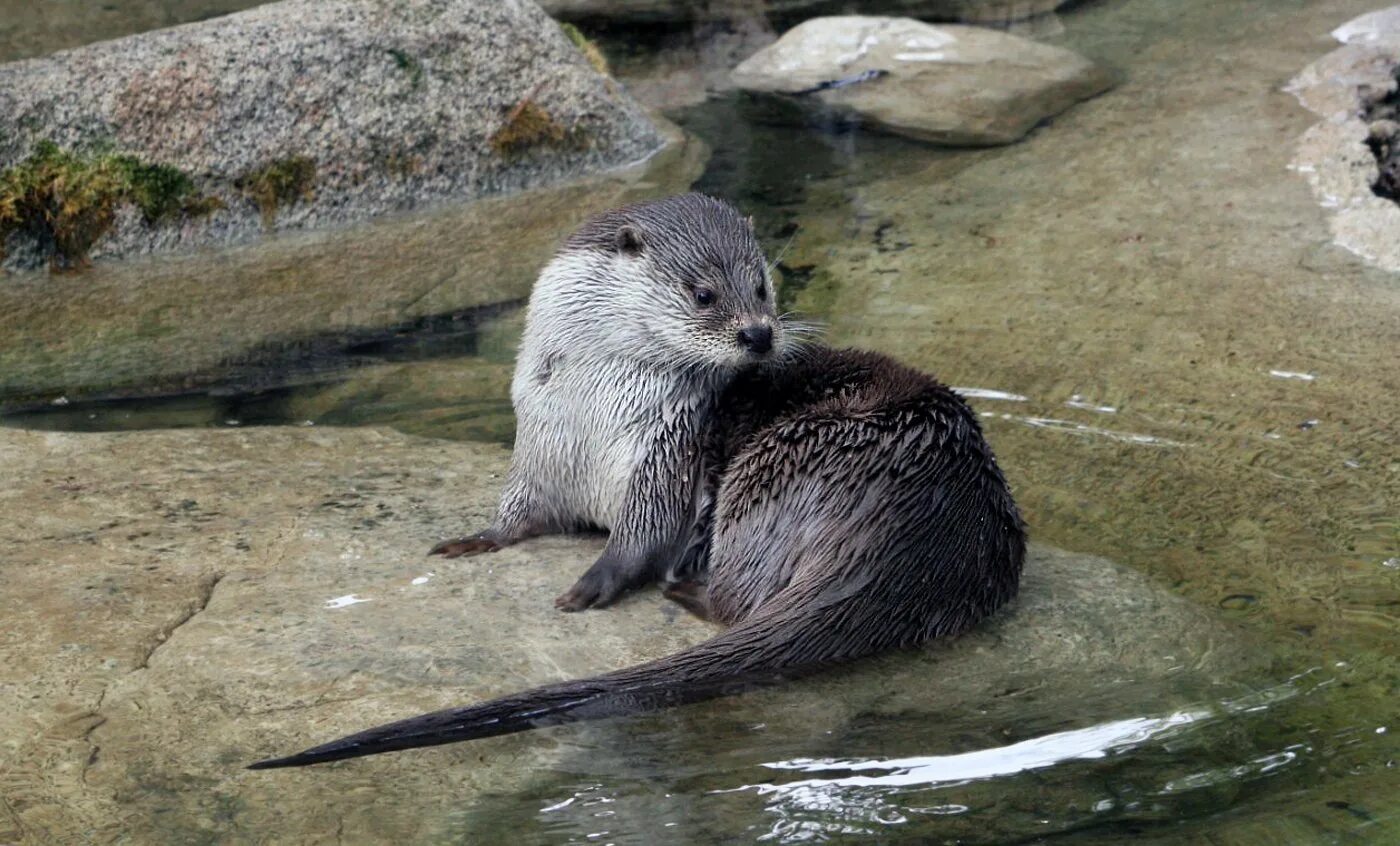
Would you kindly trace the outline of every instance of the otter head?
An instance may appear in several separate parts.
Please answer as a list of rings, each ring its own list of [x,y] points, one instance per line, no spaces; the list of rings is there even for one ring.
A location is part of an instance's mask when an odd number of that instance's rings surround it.
[[[565,245],[565,249],[587,249],[595,255],[595,268],[605,271],[605,279],[592,282],[612,287],[607,296],[615,305],[613,318],[626,324],[607,328],[608,338],[629,348],[620,352],[674,366],[731,370],[778,357],[787,342],[773,305],[775,298],[769,269],[753,231],[752,221],[724,202],[701,194],[687,194],[608,211],[585,224]]]

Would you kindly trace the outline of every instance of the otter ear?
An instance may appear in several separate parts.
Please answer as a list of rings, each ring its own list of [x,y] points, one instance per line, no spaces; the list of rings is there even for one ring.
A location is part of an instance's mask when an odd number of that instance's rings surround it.
[[[641,232],[635,227],[629,224],[624,224],[618,228],[614,238],[614,244],[619,254],[631,257],[637,257],[643,252],[644,244]]]

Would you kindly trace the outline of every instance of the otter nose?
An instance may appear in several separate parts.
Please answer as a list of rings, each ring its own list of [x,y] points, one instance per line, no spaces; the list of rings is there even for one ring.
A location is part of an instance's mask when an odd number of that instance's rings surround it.
[[[738,340],[740,345],[754,353],[759,354],[767,353],[772,347],[772,329],[765,325],[753,325],[740,330],[738,334]]]

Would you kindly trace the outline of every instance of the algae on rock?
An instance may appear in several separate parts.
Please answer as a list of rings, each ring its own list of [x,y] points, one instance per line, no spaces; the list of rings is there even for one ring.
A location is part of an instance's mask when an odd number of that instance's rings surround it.
[[[80,153],[62,149],[51,140],[37,143],[29,157],[0,173],[0,262],[5,258],[5,243],[13,232],[25,231],[34,237],[55,268],[87,264],[90,248],[112,226],[120,206],[133,205],[139,209],[147,225],[154,226],[185,216],[204,216],[223,206],[220,200],[198,194],[191,178],[179,169],[167,165],[145,162],[132,155],[112,153]]]
[[[501,156],[511,157],[540,146],[563,146],[571,137],[577,141],[582,137],[574,130],[568,130],[548,111],[535,100],[537,92],[532,92],[517,103],[507,114],[502,124],[488,139],[491,148]]]
[[[609,64],[606,57],[596,43],[587,38],[576,25],[566,22],[561,22],[560,27],[573,44],[579,49],[595,70],[604,75],[611,75]]]
[[[306,156],[293,156],[273,161],[251,172],[237,182],[237,187],[257,206],[265,227],[271,227],[279,209],[300,200],[311,200],[317,171],[315,162]]]

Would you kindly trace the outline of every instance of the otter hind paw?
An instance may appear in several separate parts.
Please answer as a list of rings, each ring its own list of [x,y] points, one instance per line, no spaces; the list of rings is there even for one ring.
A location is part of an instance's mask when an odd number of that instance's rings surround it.
[[[566,612],[576,612],[596,607],[603,607],[615,600],[621,593],[620,589],[604,584],[598,584],[596,580],[590,580],[586,577],[579,580],[575,585],[555,599],[554,604],[557,609]]]
[[[571,588],[555,600],[555,605],[559,610],[570,612],[607,606],[617,600],[621,595],[639,582],[629,569],[606,555],[586,571]]]

